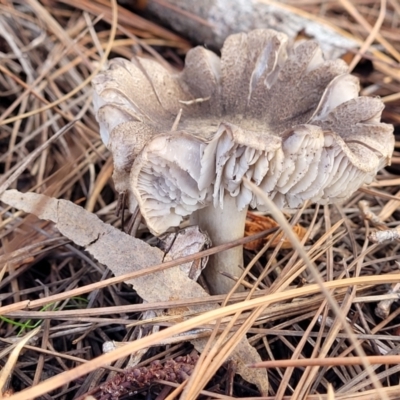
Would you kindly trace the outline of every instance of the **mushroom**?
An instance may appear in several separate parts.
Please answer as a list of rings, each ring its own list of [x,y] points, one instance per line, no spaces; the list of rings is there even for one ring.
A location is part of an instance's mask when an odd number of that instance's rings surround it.
[[[348,67],[343,60],[325,61],[318,45],[313,41],[300,41],[290,45],[286,35],[270,30],[259,30],[229,36],[222,49],[221,58],[200,46],[188,51],[183,72],[172,74],[155,61],[139,58],[132,63],[121,59],[111,60],[109,68],[94,80],[95,106],[103,140],[113,153],[115,166],[114,179],[118,190],[128,191],[136,200],[149,229],[157,236],[180,223],[186,217],[191,216],[191,220],[207,231],[215,245],[243,237],[247,206],[267,211],[264,203],[249,188],[244,177],[258,186],[280,207],[298,208],[307,200],[324,204],[343,201],[362,185],[373,180],[378,170],[389,163],[394,145],[393,126],[379,122],[384,105],[378,98],[359,97],[359,80],[348,73]],[[226,293],[235,282],[219,273],[241,276],[243,263],[242,249],[238,247],[215,255],[206,269],[206,278],[213,293]]]
[[[128,194],[129,210],[134,213],[137,203],[132,193],[129,181],[129,177],[133,162],[145,145],[157,134],[166,129],[172,127],[174,119],[181,108],[178,99],[189,99],[188,95],[175,83],[176,79],[172,76],[160,65],[152,60],[139,58],[131,62],[121,58],[116,58],[110,61],[108,69],[98,74],[92,82],[94,88],[93,97],[93,102],[96,118],[100,126],[100,134],[103,142],[112,153],[114,164],[113,180],[118,194]]]

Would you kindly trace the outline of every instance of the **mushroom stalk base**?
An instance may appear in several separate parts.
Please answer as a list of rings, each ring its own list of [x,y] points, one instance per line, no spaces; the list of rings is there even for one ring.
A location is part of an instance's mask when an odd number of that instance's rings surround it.
[[[224,244],[243,237],[247,211],[247,206],[243,211],[238,211],[235,199],[226,194],[223,204],[223,208],[211,206],[197,211],[191,216],[191,222],[197,225],[208,233],[211,239],[213,246]],[[207,266],[204,272],[205,278],[212,294],[226,294],[231,290],[235,283],[235,281],[222,275],[222,271],[239,278],[243,272],[243,246],[236,247],[211,256]],[[239,286],[238,290],[244,290],[243,286]]]

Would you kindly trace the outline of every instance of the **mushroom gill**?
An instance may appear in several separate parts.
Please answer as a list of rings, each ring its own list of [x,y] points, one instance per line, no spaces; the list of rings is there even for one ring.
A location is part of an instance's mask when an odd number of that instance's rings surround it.
[[[220,57],[201,47],[193,48],[187,55],[183,72],[172,74],[155,61],[137,58],[133,63],[120,59],[111,60],[109,69],[94,79],[95,108],[100,125],[103,140],[113,153],[115,167],[114,178],[118,192],[128,191],[138,201],[143,217],[152,232],[159,235],[172,226],[178,226],[184,217],[191,215],[194,221],[207,228],[215,245],[243,236],[247,206],[265,210],[263,202],[245,185],[244,176],[261,188],[280,207],[298,208],[307,200],[322,203],[329,203],[345,199],[363,184],[371,182],[379,169],[389,163],[394,144],[393,127],[380,122],[383,103],[377,98],[359,97],[359,81],[350,74],[343,60],[325,61],[317,44],[311,40],[289,44],[287,36],[269,29],[231,35],[224,44]],[[242,257],[238,249],[222,253],[213,260],[215,267],[232,275],[241,275]],[[211,284],[213,292],[225,292],[234,285],[231,280],[215,275],[211,281],[223,279],[224,283]],[[175,130],[171,129],[181,108],[182,113]]]

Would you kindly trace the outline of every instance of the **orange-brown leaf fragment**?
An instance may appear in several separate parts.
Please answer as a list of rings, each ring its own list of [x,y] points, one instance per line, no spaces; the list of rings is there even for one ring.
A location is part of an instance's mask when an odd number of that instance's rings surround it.
[[[248,212],[247,214],[245,226],[245,237],[270,229],[278,227],[278,223],[270,217],[253,214],[255,213]],[[259,251],[265,244],[274,234],[272,234],[265,237],[248,243],[244,245],[244,249],[250,250]],[[299,239],[299,240],[303,239],[306,233],[306,229],[298,224],[293,227],[293,231],[295,232]],[[280,242],[283,236],[283,232],[280,232],[271,243],[271,247],[276,247]],[[292,244],[288,239],[284,238],[282,245],[282,249],[292,249]]]

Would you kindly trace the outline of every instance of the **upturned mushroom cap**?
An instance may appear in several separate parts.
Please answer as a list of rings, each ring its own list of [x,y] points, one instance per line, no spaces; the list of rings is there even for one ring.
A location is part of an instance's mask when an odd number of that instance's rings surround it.
[[[132,189],[141,210],[145,210],[144,216],[149,224],[150,229],[157,235],[162,233],[170,227],[179,225],[183,217],[191,214],[197,210],[211,204],[211,193],[208,187],[200,190],[198,186],[201,172],[201,154],[202,142],[194,137],[183,132],[174,132],[173,136],[169,134],[158,135],[145,146],[133,164],[130,180]]]
[[[176,78],[172,76],[160,65],[154,61],[139,58],[132,62],[119,58],[110,61],[108,69],[95,77],[92,82],[94,90],[93,101],[96,117],[100,126],[100,134],[103,141],[113,154],[114,162],[114,170],[113,177],[116,189],[120,193],[131,192],[129,177],[134,160],[146,144],[150,142],[151,138],[164,130],[170,130],[174,120],[181,107],[178,99],[190,99],[176,83]],[[131,204],[136,202],[130,199]]]
[[[298,207],[305,201],[328,203],[344,200],[362,185],[373,180],[378,170],[389,163],[394,146],[393,127],[380,122],[383,103],[377,98],[359,97],[359,81],[348,73],[347,65],[341,60],[324,61],[322,53],[315,41],[305,41],[289,44],[286,35],[270,30],[256,30],[230,36],[223,46],[221,58],[201,47],[194,48],[187,55],[184,70],[178,74],[171,74],[155,61],[139,59],[133,63],[120,59],[111,60],[109,69],[94,80],[95,106],[103,140],[113,153],[115,165],[115,180],[121,190],[131,190],[138,201],[142,214],[153,233],[160,234],[196,210],[211,205],[223,207],[224,194],[228,193],[235,198],[239,211],[249,205],[263,210],[263,201],[252,193],[243,180],[244,175],[261,188],[280,207]],[[182,113],[176,133],[170,131],[181,108]]]

